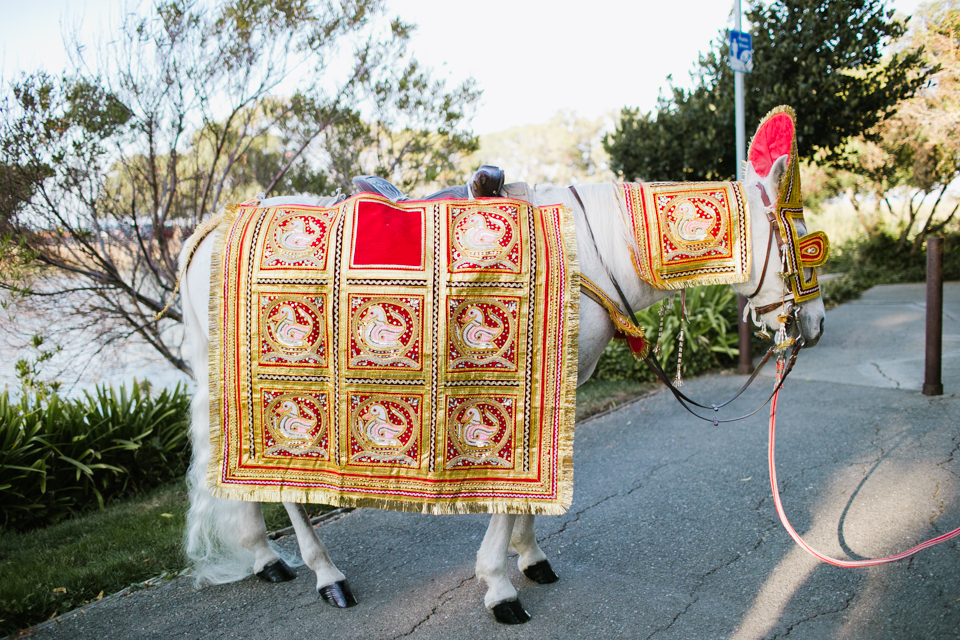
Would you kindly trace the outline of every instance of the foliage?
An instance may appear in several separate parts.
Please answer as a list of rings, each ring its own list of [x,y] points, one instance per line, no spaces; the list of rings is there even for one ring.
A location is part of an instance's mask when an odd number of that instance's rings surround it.
[[[417,184],[459,182],[458,155],[476,150],[476,139],[463,127],[478,98],[472,79],[450,89],[406,52],[412,26],[398,19],[388,20],[383,0],[323,3],[231,0],[211,5],[190,0],[167,0],[126,8],[117,28],[97,46],[85,47],[75,35],[73,66],[61,78],[42,72],[19,76],[9,87],[0,110],[0,262],[4,267],[0,282],[19,316],[39,316],[105,345],[135,338],[150,345],[173,365],[188,373],[190,369],[179,353],[178,305],[159,322],[153,318],[173,296],[180,242],[203,219],[225,206],[256,194],[298,191],[319,195],[350,189],[350,175],[373,172],[390,178],[407,191]]]
[[[185,473],[189,455],[186,432],[190,398],[182,387],[153,396],[136,382],[130,392],[123,386],[118,393],[111,388],[102,387],[78,400],[66,400],[53,393],[25,393],[16,401],[7,390],[0,394],[0,492],[1,526],[6,529],[25,530],[45,525],[96,506],[102,507],[113,498],[142,493]]]
[[[609,158],[602,145],[604,137],[613,126],[612,118],[587,119],[568,112],[559,112],[546,123],[509,128],[503,131],[480,136],[480,149],[463,160],[465,168],[471,172],[482,164],[492,164],[502,167],[509,182],[548,183],[568,185],[612,180],[614,176],[609,169]]]
[[[864,291],[876,285],[926,281],[926,245],[916,252],[898,249],[898,237],[882,230],[874,235],[852,240],[831,249],[831,258],[825,266],[826,272],[843,273],[841,277],[824,282],[822,286],[825,304],[830,308],[848,300],[856,298]],[[944,233],[943,260],[943,280],[960,280],[960,232]]]
[[[692,287],[687,290],[682,365],[683,376],[694,376],[711,369],[732,365],[738,356],[737,309],[736,292],[728,286]],[[637,313],[637,318],[651,344],[660,342],[661,354],[658,358],[669,375],[674,372],[681,323],[680,298],[678,293],[664,317],[662,338],[658,335],[660,328],[659,306],[647,308]],[[634,380],[651,382],[657,379],[643,362],[636,360],[625,342],[613,341],[606,348],[598,363],[594,377],[601,380]]]
[[[883,209],[896,220],[897,251],[907,248],[916,255],[928,236],[940,233],[956,218],[960,204],[946,197],[949,185],[960,176],[960,2],[949,0],[921,5],[910,39],[910,47],[923,54],[929,65],[938,64],[929,86],[899,103],[894,113],[863,136],[856,138],[845,148],[843,160],[827,170],[831,179],[827,190],[842,195],[853,207],[862,228],[869,235],[884,233]]]
[[[885,9],[881,0],[753,0],[746,15],[753,26],[754,72],[744,77],[745,115],[749,136],[767,110],[782,104],[791,105],[797,112],[799,152],[806,158],[819,151],[822,158],[835,159],[848,138],[867,132],[893,111],[897,103],[924,85],[932,71],[914,49],[885,55],[886,50],[906,33],[906,27]],[[636,109],[624,108],[618,129],[608,137],[605,146],[611,157],[611,167],[628,180],[728,180],[736,176],[734,134],[735,129],[734,76],[727,63],[728,44],[718,39],[707,54],[702,55],[692,76],[694,87],[689,91],[671,84],[669,95],[661,96],[655,113],[642,114]]]
[[[45,528],[24,533],[0,532],[0,636],[5,636],[101,598],[160,575],[177,575],[187,566],[182,547],[187,501],[183,480],[159,488],[146,495],[118,502],[107,507]]]

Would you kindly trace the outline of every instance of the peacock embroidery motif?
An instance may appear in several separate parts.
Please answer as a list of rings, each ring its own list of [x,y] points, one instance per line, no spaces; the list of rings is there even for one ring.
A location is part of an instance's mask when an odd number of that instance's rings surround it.
[[[459,337],[468,348],[479,351],[497,350],[496,340],[504,330],[503,323],[492,317],[497,326],[492,328],[487,325],[487,318],[481,308],[472,305],[465,311],[466,322],[461,321],[456,327]]]
[[[385,309],[380,305],[370,305],[365,311],[361,317],[359,328],[360,337],[365,346],[374,351],[388,351],[402,347],[400,340],[407,328],[404,324],[394,324],[389,321]]]

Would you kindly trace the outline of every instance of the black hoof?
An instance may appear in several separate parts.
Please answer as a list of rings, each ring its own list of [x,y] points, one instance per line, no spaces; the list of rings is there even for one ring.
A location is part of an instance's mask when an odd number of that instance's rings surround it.
[[[545,559],[528,567],[523,570],[524,575],[531,580],[540,584],[547,584],[557,582],[559,578],[552,569],[549,561]]]
[[[273,583],[288,581],[295,579],[297,576],[281,558],[275,562],[266,566],[260,571],[256,573],[257,577],[263,581]]]
[[[531,618],[530,614],[526,612],[518,599],[502,602],[497,604],[492,608],[492,612],[497,622],[511,625],[527,623]]]
[[[354,597],[349,586],[345,580],[317,589],[320,595],[329,605],[339,608],[348,608],[356,605],[357,601]]]

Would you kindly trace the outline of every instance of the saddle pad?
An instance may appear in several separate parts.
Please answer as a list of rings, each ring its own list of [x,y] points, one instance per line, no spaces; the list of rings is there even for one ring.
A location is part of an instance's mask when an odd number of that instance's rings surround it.
[[[433,513],[489,512],[563,514],[572,501],[572,452],[576,388],[579,281],[572,215],[562,206],[535,207],[518,200],[392,202],[375,194],[359,194],[333,208],[237,206],[220,227],[212,267],[210,379],[212,456],[207,480],[215,496],[244,500],[309,502]]]
[[[622,188],[628,216],[634,233],[635,249],[634,264],[640,278],[659,290],[674,290],[697,285],[741,283],[749,279],[751,262],[750,227],[748,206],[740,184],[735,182],[687,182],[683,183],[623,183]]]

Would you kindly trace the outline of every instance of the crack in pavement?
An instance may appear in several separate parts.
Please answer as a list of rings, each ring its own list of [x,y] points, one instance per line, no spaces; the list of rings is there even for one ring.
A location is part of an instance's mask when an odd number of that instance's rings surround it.
[[[544,542],[553,538],[565,532],[569,526],[578,522],[583,514],[608,501],[614,498],[628,496],[643,487],[646,481],[650,479],[655,473],[662,469],[675,464],[685,464],[698,454],[694,453],[679,462],[666,462],[651,468],[642,478],[627,490],[608,495],[574,513],[573,518],[565,521],[559,529],[543,537],[538,539],[538,542]]]
[[[870,364],[875,367],[880,375],[884,378],[894,383],[897,389],[900,389],[900,383],[896,380],[895,380],[884,374],[880,367],[878,363],[872,362]]]
[[[952,475],[960,477],[958,473],[947,467],[954,462],[957,451],[960,450],[960,441],[958,441],[956,437],[953,437],[954,445],[953,449],[948,454],[946,460],[937,463],[937,466],[943,469]]]
[[[805,618],[800,619],[786,627],[786,632],[782,634],[779,633],[771,637],[770,640],[777,640],[777,638],[783,638],[787,637],[799,626],[804,623],[818,618],[825,615],[837,614],[849,609],[856,597],[856,593],[849,593],[844,603],[839,608],[832,610],[819,612]]]
[[[471,575],[463,579],[455,586],[443,592],[437,596],[437,602],[430,612],[422,619],[415,624],[408,632],[400,634],[389,639],[390,640],[397,640],[400,638],[409,637],[421,626],[432,618],[438,612],[440,608],[452,599],[452,597],[442,598],[462,588],[468,582],[472,580],[476,577],[476,573],[471,573]]]
[[[751,549],[745,553],[739,552],[731,559],[713,568],[701,575],[692,591],[687,595],[692,600],[680,611],[664,626],[656,629],[644,638],[644,640],[649,640],[658,634],[667,631],[671,628],[698,602],[700,598],[697,594],[703,588],[710,577],[716,573],[731,566],[740,560],[752,554],[760,548],[767,539],[771,531],[776,528],[778,523],[770,523],[762,532]]]

